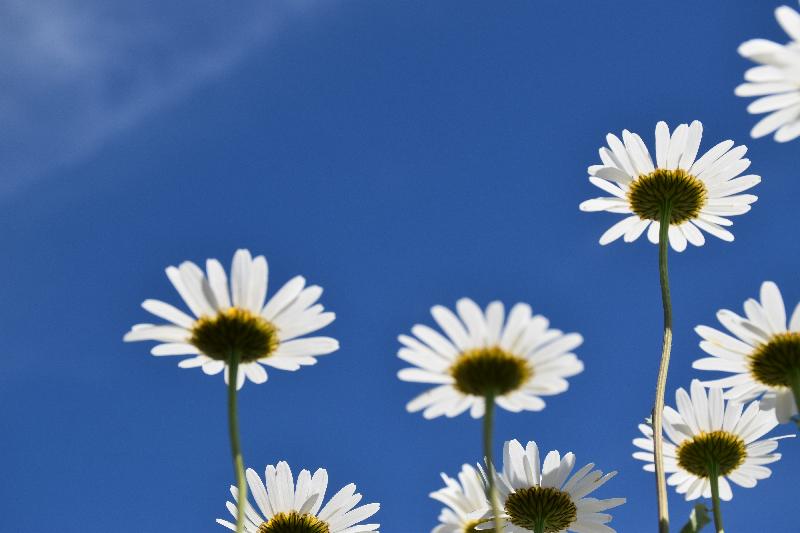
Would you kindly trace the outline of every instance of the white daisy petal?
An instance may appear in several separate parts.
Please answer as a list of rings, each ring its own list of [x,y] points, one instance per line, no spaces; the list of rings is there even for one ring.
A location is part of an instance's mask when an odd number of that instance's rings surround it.
[[[631,229],[638,225],[640,220],[638,216],[634,215],[626,218],[616,223],[602,235],[599,241],[601,245],[605,245],[616,240],[626,234]]]
[[[208,259],[206,263],[206,271],[210,286],[220,310],[231,306],[227,276],[224,269],[219,261],[215,259]]]
[[[142,302],[142,307],[149,312],[182,328],[191,329],[194,324],[194,320],[188,315],[184,313],[175,307],[167,303],[157,300],[149,299]]]
[[[670,142],[670,132],[667,123],[663,121],[659,121],[656,126],[655,132],[656,146],[656,150],[657,168],[666,168],[668,151]]]
[[[774,135],[775,142],[783,143],[791,141],[800,136],[800,120],[795,120],[795,121],[785,124],[778,129]]]

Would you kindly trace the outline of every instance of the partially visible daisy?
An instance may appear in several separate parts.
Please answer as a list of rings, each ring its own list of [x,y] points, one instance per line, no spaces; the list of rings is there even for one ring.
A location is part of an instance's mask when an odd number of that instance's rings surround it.
[[[788,142],[800,136],[800,14],[789,6],[780,6],[775,11],[775,18],[791,40],[785,45],[764,39],[751,39],[738,46],[738,52],[742,56],[760,65],[747,70],[744,77],[746,81],[735,89],[735,95],[745,97],[761,97],[749,104],[747,111],[752,114],[769,113],[755,125],[751,132],[751,137],[758,138],[774,133],[774,139],[778,142]]]
[[[733,373],[729,377],[703,382],[706,386],[729,387],[724,397],[741,402],[763,397],[762,408],[776,408],[777,419],[782,423],[788,422],[798,411],[796,398],[800,402],[800,304],[796,306],[787,325],[787,316],[784,302],[779,289],[775,283],[766,280],[761,286],[760,301],[750,298],[744,304],[744,317],[724,308],[717,313],[718,320],[733,336],[707,326],[699,326],[694,329],[703,339],[699,346],[711,356],[695,360],[693,368]]]
[[[779,424],[773,411],[761,409],[758,402],[752,402],[746,408],[739,402],[724,402],[721,388],[711,388],[707,393],[700,381],[694,379],[691,384],[691,396],[681,387],[676,392],[677,411],[667,405],[664,410],[664,429],[668,439],[663,446],[665,472],[670,473],[668,484],[675,487],[678,494],[684,494],[687,501],[702,497],[711,498],[712,492],[710,479],[715,472],[718,483],[720,500],[732,500],[730,481],[742,487],[753,488],[759,480],[771,477],[771,470],[764,465],[778,461],[782,456],[776,452],[779,437],[761,438]],[[634,452],[633,457],[645,461],[644,470],[654,471],[653,432],[649,425],[640,423],[639,429],[645,436],[633,440],[634,445],[644,451]]]
[[[446,506],[441,512],[438,519],[440,523],[433,529],[431,533],[477,533],[475,527],[486,520],[485,515],[491,510],[481,475],[478,470],[469,465],[464,464],[457,480],[450,477],[443,473],[441,475],[446,487],[431,493],[430,497],[442,503]]]
[[[247,469],[247,482],[259,510],[254,509],[248,501],[246,505],[245,531],[249,533],[378,533],[379,524],[361,524],[379,510],[379,504],[373,503],[356,507],[362,497],[356,490],[355,484],[349,484],[339,491],[323,506],[328,480],[327,470],[319,468],[312,476],[308,470],[301,471],[295,484],[290,467],[286,462],[279,462],[277,468],[272,465],[266,466],[264,482],[253,469]],[[237,510],[238,490],[234,485],[229,488],[235,502],[226,502],[227,509],[235,518]],[[236,530],[235,524],[223,519],[217,519],[217,523],[231,530]]]
[[[599,197],[582,202],[579,208],[584,211],[604,211],[629,215],[608,229],[600,238],[600,244],[604,245],[623,237],[625,242],[636,241],[646,230],[649,241],[658,244],[661,219],[669,209],[669,244],[677,251],[683,251],[689,243],[699,247],[706,241],[701,230],[727,241],[732,241],[735,237],[723,227],[733,225],[727,217],[746,213],[758,197],[748,194],[739,194],[760,182],[761,178],[756,175],[739,176],[750,166],[750,160],[743,158],[747,148],[743,146],[734,147],[734,141],[722,141],[697,159],[703,128],[699,121],[679,125],[671,134],[666,123],[662,121],[655,128],[655,162],[640,136],[627,130],[623,131],[621,140],[613,134],[607,134],[608,148],[602,147],[599,152],[602,163],[588,168],[590,182],[612,196]]]
[[[519,440],[505,442],[502,473],[498,474],[500,500],[503,510],[501,517],[504,526],[503,533],[528,533],[536,530],[537,526],[546,533],[562,533],[570,531],[581,533],[614,533],[615,530],[606,525],[613,518],[604,511],[625,503],[625,498],[599,499],[587,496],[615,476],[616,472],[604,474],[599,470],[593,470],[595,464],[589,463],[571,475],[576,461],[574,453],[567,453],[562,457],[557,450],[547,454],[542,465],[537,444],[531,440],[524,449]],[[491,522],[478,525],[479,530],[491,529]]]
[[[533,315],[529,304],[517,303],[506,317],[503,304],[497,301],[490,303],[484,312],[473,300],[462,298],[456,304],[458,316],[443,306],[433,306],[431,313],[446,335],[424,325],[415,325],[411,330],[414,336],[402,335],[398,337],[403,346],[398,353],[399,357],[415,367],[399,370],[400,380],[433,384],[437,386],[413,399],[407,406],[409,412],[423,411],[423,416],[428,419],[440,416],[454,417],[468,410],[474,419],[482,417],[485,411],[485,398],[489,396],[501,407],[513,412],[542,410],[546,404],[540,397],[565,392],[569,386],[566,378],[582,372],[583,364],[571,351],[583,343],[582,336],[576,333],[565,334],[559,330],[550,328],[548,319],[540,315]]]
[[[207,259],[205,274],[194,262],[186,261],[177,267],[171,266],[166,269],[167,276],[191,312],[193,317],[165,302],[149,299],[143,302],[142,307],[169,324],[136,324],[124,337],[125,341],[153,340],[159,342],[150,352],[157,356],[186,355],[192,356],[179,362],[181,368],[201,367],[206,374],[214,375],[224,371],[228,382],[228,363],[232,353],[237,353],[240,361],[236,388],[241,388],[246,378],[255,383],[264,383],[268,377],[263,365],[283,370],[295,371],[304,365],[315,365],[317,356],[328,354],[338,349],[339,345],[335,339],[327,337],[300,337],[323,328],[334,320],[336,314],[324,311],[322,304],[316,303],[322,293],[320,286],[307,286],[303,276],[294,277],[275,293],[266,303],[268,275],[267,262],[263,255],[252,258],[249,251],[241,249],[235,253],[232,264],[230,286],[224,269],[217,259]]]

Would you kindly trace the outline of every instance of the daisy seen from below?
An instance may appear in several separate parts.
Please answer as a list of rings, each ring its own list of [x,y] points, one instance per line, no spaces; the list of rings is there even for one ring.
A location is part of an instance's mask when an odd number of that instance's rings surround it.
[[[531,440],[524,448],[518,440],[505,442],[502,472],[497,475],[501,503],[503,510],[501,517],[505,533],[562,533],[566,532],[587,533],[614,533],[614,529],[606,525],[613,517],[603,512],[626,502],[625,498],[598,499],[588,496],[614,476],[616,472],[604,474],[599,470],[595,470],[592,462],[572,474],[576,460],[574,453],[567,453],[562,457],[558,451],[550,451],[541,463],[538,445]],[[478,525],[479,530],[486,529],[486,525]]]
[[[747,111],[752,114],[767,114],[751,130],[751,137],[758,138],[774,133],[774,140],[778,142],[788,142],[800,136],[800,14],[789,6],[780,6],[775,11],[775,18],[791,40],[787,44],[781,44],[762,38],[748,40],[739,46],[738,51],[741,56],[760,65],[747,69],[744,76],[746,82],[735,88],[735,95],[743,97],[759,97],[748,105]]]
[[[705,242],[703,231],[726,241],[732,241],[735,236],[723,227],[733,225],[728,217],[746,213],[757,197],[750,194],[741,194],[761,181],[758,175],[739,176],[750,166],[750,161],[744,158],[747,148],[727,139],[697,158],[704,128],[699,121],[680,125],[672,132],[663,120],[655,127],[655,161],[639,135],[623,130],[621,141],[614,133],[606,135],[608,146],[599,150],[601,164],[588,167],[590,182],[612,196],[599,197],[582,202],[579,208],[584,211],[605,211],[627,215],[624,219],[616,223],[601,236],[599,244],[604,245],[621,238],[626,242],[636,241],[646,231],[648,240],[659,246],[659,269],[663,315],[663,339],[653,412],[656,442],[656,468],[659,532],[669,532],[669,517],[666,481],[660,444],[662,437],[662,417],[672,341],[672,310],[668,271],[668,244],[676,251],[684,251],[688,243],[701,247]]]
[[[760,301],[752,298],[744,302],[744,317],[726,309],[719,310],[716,317],[728,332],[724,332],[707,326],[700,325],[694,330],[703,338],[699,346],[710,356],[696,360],[693,364],[694,369],[732,373],[728,377],[703,382],[705,386],[730,387],[725,393],[725,398],[741,402],[762,398],[762,407],[766,409],[775,407],[779,422],[785,423],[798,413],[800,402],[800,304],[796,306],[787,325],[787,313],[780,290],[774,282],[766,281],[760,287]]]
[[[456,480],[444,474],[440,474],[446,486],[432,493],[429,496],[447,506],[442,509],[438,519],[440,523],[433,529],[431,533],[477,533],[476,526],[488,520],[487,515],[490,511],[490,506],[480,472],[472,466],[464,464]]]
[[[699,380],[692,380],[691,395],[681,387],[676,392],[677,410],[667,406],[664,411],[664,430],[668,438],[664,443],[665,469],[669,474],[668,482],[680,494],[684,494],[687,501],[702,497],[711,498],[717,531],[722,531],[720,500],[727,501],[732,499],[731,482],[744,488],[752,488],[761,480],[771,476],[771,470],[764,465],[778,461],[782,456],[776,452],[779,437],[761,438],[778,425],[774,411],[762,409],[757,401],[745,406],[738,402],[724,402],[722,389],[714,387],[707,392]],[[633,453],[634,458],[646,461],[645,470],[654,471],[654,444],[652,427],[640,423],[639,428],[644,436],[634,439],[634,445],[643,450]]]
[[[191,261],[166,268],[166,274],[193,316],[163,301],[149,299],[142,302],[145,309],[168,324],[136,324],[124,337],[124,341],[155,341],[159,343],[150,352],[156,356],[191,356],[178,364],[182,369],[199,367],[209,376],[223,372],[228,388],[228,411],[230,439],[239,493],[246,495],[243,461],[239,440],[237,405],[237,390],[243,385],[246,378],[255,383],[263,383],[268,379],[263,365],[293,371],[316,362],[315,356],[328,354],[338,349],[338,341],[328,337],[301,337],[322,328],[334,320],[335,316],[316,303],[323,290],[317,286],[305,287],[305,280],[301,275],[291,279],[265,303],[268,285],[268,265],[264,256],[252,257],[249,251],[241,249],[234,254],[231,269],[230,283],[223,267],[216,259],[207,259],[205,273]],[[240,507],[237,532],[242,533],[244,525],[244,510]]]
[[[576,333],[567,334],[549,327],[549,321],[541,315],[533,315],[529,304],[519,303],[513,306],[506,318],[503,303],[496,301],[490,303],[484,312],[472,299],[462,298],[456,304],[457,315],[447,308],[439,305],[433,307],[431,313],[445,335],[425,325],[415,325],[412,329],[413,336],[400,335],[399,357],[415,367],[401,369],[397,375],[401,380],[437,385],[407,404],[408,412],[423,411],[423,417],[456,416],[468,410],[473,418],[483,417],[483,448],[488,464],[492,465],[492,430],[494,404],[513,412],[542,410],[545,404],[541,396],[557,394],[566,391],[568,386],[567,378],[582,372],[583,364],[571,351],[583,343],[582,336]],[[500,533],[499,511],[496,492],[493,486],[494,476],[490,475],[489,499],[495,514],[495,532]]]
[[[739,194],[760,182],[761,178],[756,175],[739,176],[750,166],[750,161],[743,157],[748,149],[744,146],[734,147],[734,141],[722,141],[698,158],[703,129],[701,121],[694,121],[691,125],[681,124],[671,134],[666,122],[657,123],[655,131],[655,161],[639,135],[624,129],[621,140],[611,132],[607,136],[608,147],[600,148],[601,164],[590,166],[588,170],[590,182],[610,195],[584,201],[579,205],[582,211],[605,211],[628,215],[608,229],[600,238],[600,244],[604,245],[621,238],[626,242],[636,241],[646,230],[648,241],[658,244],[662,224],[666,225],[670,245],[677,251],[683,251],[689,243],[699,247],[706,241],[701,230],[724,240],[732,241],[735,237],[723,227],[733,225],[727,217],[746,213],[758,197],[748,194]]]
[[[247,469],[247,481],[256,504],[257,510],[247,501],[245,529],[246,533],[378,533],[379,524],[361,523],[375,514],[380,509],[378,502],[357,506],[363,496],[356,492],[356,485],[351,483],[339,490],[331,499],[324,503],[328,482],[327,470],[319,468],[313,475],[307,470],[302,470],[295,481],[290,468],[286,462],[279,462],[277,467],[270,465],[266,467],[263,482],[254,469]],[[229,512],[236,517],[239,492],[235,485],[229,488],[235,502],[225,502]],[[231,530],[237,529],[235,524],[223,519],[217,519],[217,523]]]
[[[208,375],[224,374],[226,384],[229,380],[231,357],[238,357],[237,388],[242,386],[246,378],[255,383],[264,383],[268,377],[264,366],[291,371],[316,363],[315,357],[336,351],[340,344],[330,337],[301,337],[325,327],[335,319],[335,314],[327,311],[317,302],[322,293],[320,286],[307,286],[303,276],[296,276],[283,285],[265,304],[268,285],[268,265],[264,256],[252,257],[248,250],[238,250],[233,257],[230,284],[224,268],[217,259],[207,259],[205,273],[190,260],[166,269],[168,278],[192,314],[188,314],[166,302],[150,299],[144,301],[142,307],[168,324],[136,324],[124,337],[125,341],[159,341],[151,351],[154,356],[191,356],[178,364],[182,368],[200,368]]]

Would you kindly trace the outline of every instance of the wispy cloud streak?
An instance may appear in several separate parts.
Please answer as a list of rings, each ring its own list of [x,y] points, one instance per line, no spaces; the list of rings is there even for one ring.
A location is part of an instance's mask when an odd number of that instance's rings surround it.
[[[93,154],[118,132],[129,128],[148,115],[181,97],[205,81],[219,76],[238,63],[248,51],[262,44],[277,32],[288,19],[299,11],[308,12],[309,2],[221,2],[213,0],[195,0],[191,2],[70,2],[58,0],[8,0],[0,5],[0,171],[0,197],[5,197],[23,185],[64,165]]]

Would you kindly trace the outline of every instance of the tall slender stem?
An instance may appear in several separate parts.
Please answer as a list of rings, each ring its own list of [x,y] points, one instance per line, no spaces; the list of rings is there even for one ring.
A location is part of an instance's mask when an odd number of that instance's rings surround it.
[[[238,353],[233,352],[229,358],[228,393],[228,407],[229,429],[230,441],[238,492],[237,499],[237,516],[236,533],[243,533],[245,524],[245,508],[247,500],[247,487],[245,479],[244,466],[239,437],[237,402],[237,389],[239,361],[240,357]]]
[[[494,522],[494,533],[502,533],[502,528],[500,522],[500,516],[498,498],[495,480],[495,469],[492,450],[492,440],[494,408],[494,394],[489,394],[485,396],[485,411],[483,421],[483,440],[484,454],[487,464],[489,491],[489,496]]]
[[[534,526],[534,533],[545,533],[545,521],[543,516],[540,516],[537,520]]]
[[[719,466],[715,463],[710,464],[709,472],[710,476],[709,479],[711,487],[712,500],[713,514],[716,533],[724,533],[721,513],[720,504],[718,478],[719,480]]]
[[[672,339],[672,312],[667,262],[669,239],[668,234],[671,211],[671,204],[667,202],[661,214],[659,237],[659,268],[663,313],[663,339],[662,352],[657,381],[655,402],[652,414],[654,441],[654,451],[658,507],[659,533],[669,533],[669,516],[666,480],[664,469],[662,421],[664,406],[666,384],[670,358]]]
[[[795,370],[791,376],[791,387],[798,412],[800,412],[800,370]],[[794,417],[795,424],[796,423],[800,429],[800,413]]]

